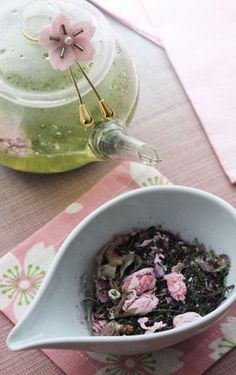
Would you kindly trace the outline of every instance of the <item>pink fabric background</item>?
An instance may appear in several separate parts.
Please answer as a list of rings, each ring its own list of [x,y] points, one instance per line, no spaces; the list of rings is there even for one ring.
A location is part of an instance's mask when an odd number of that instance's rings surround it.
[[[163,45],[175,69],[213,147],[225,172],[232,183],[236,183],[236,76],[235,72],[236,60],[236,2],[232,0],[206,0],[202,1],[196,0],[128,0],[124,1],[110,0],[90,0],[94,3],[127,25],[154,42]]]

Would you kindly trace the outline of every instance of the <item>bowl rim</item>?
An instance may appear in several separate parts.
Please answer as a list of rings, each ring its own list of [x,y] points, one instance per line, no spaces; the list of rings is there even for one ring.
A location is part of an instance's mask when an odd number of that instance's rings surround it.
[[[39,302],[51,279],[58,264],[70,245],[84,227],[88,225],[90,221],[98,216],[112,206],[131,197],[154,192],[168,191],[173,192],[179,192],[200,197],[210,201],[216,204],[229,213],[234,219],[236,225],[236,209],[230,204],[223,199],[213,194],[200,189],[178,185],[159,185],[134,189],[119,195],[98,207],[81,221],[69,234],[60,247],[55,257],[50,266],[48,271],[36,296],[23,317],[12,330],[8,336],[7,343],[8,347],[12,350],[17,350],[50,345],[71,344],[82,343],[86,344],[97,343],[125,343],[143,341],[148,342],[158,338],[162,339],[170,335],[177,336],[185,333],[189,331],[194,331],[198,328],[204,327],[211,324],[211,322],[215,321],[224,315],[233,303],[236,302],[236,287],[226,299],[214,310],[200,319],[188,324],[187,326],[179,327],[164,331],[155,333],[125,336],[91,336],[63,337],[59,337],[32,341],[32,344],[28,344],[18,345],[11,342],[11,339],[15,332],[27,320],[31,313]]]

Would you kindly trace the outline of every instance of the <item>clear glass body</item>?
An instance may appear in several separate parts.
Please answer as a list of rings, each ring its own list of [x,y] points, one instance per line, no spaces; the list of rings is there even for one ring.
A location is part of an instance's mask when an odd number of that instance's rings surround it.
[[[101,159],[92,151],[89,141],[94,128],[84,128],[79,124],[78,111],[78,98],[68,72],[61,73],[50,71],[47,53],[43,48],[33,45],[21,35],[18,44],[22,43],[21,52],[17,47],[7,50],[4,44],[0,45],[0,62],[4,68],[0,71],[2,86],[0,90],[0,163],[17,170],[40,173],[54,173],[74,169],[93,161]],[[116,112],[116,118],[125,125],[129,123],[136,105],[138,94],[138,83],[137,74],[131,58],[120,42],[110,35],[109,45],[110,51],[107,61],[103,62],[105,68],[97,72],[93,82],[99,92]],[[102,121],[97,99],[90,87],[84,84],[84,79],[77,68],[75,72],[77,83],[81,88],[83,99],[92,114],[95,126]],[[15,59],[11,55],[17,55],[15,60],[22,64],[29,64],[32,53],[40,57],[40,66],[38,59],[31,67],[31,73],[27,75],[27,66],[22,65],[22,70],[7,67],[7,58],[9,67]],[[93,76],[93,63],[84,67],[88,75]],[[9,9],[4,10],[14,19],[16,9],[12,9],[13,4]],[[96,61],[99,65],[99,55]]]

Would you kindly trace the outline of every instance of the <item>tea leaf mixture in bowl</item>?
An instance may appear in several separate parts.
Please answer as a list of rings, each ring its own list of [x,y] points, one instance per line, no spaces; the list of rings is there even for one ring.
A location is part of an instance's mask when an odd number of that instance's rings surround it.
[[[146,334],[168,330],[177,327],[184,326],[195,320],[200,318],[214,310],[226,297],[226,293],[234,287],[234,285],[226,286],[225,282],[230,266],[228,255],[216,255],[212,249],[207,249],[196,240],[192,243],[185,242],[180,236],[164,230],[160,227],[150,227],[146,229],[139,229],[127,234],[117,236],[97,253],[96,260],[96,267],[93,275],[84,275],[82,279],[86,297],[84,302],[90,331],[95,335],[129,335]]]

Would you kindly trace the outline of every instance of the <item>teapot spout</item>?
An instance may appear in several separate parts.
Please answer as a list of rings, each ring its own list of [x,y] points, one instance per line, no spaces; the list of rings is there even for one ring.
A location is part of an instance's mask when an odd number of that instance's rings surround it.
[[[149,166],[156,167],[160,161],[158,153],[155,147],[146,143],[140,141],[128,135],[124,132],[124,128],[118,123],[114,121],[110,121],[108,122],[104,122],[96,126],[90,138],[89,143],[90,147],[97,157],[101,159],[123,160],[130,161],[138,161],[144,164]]]

